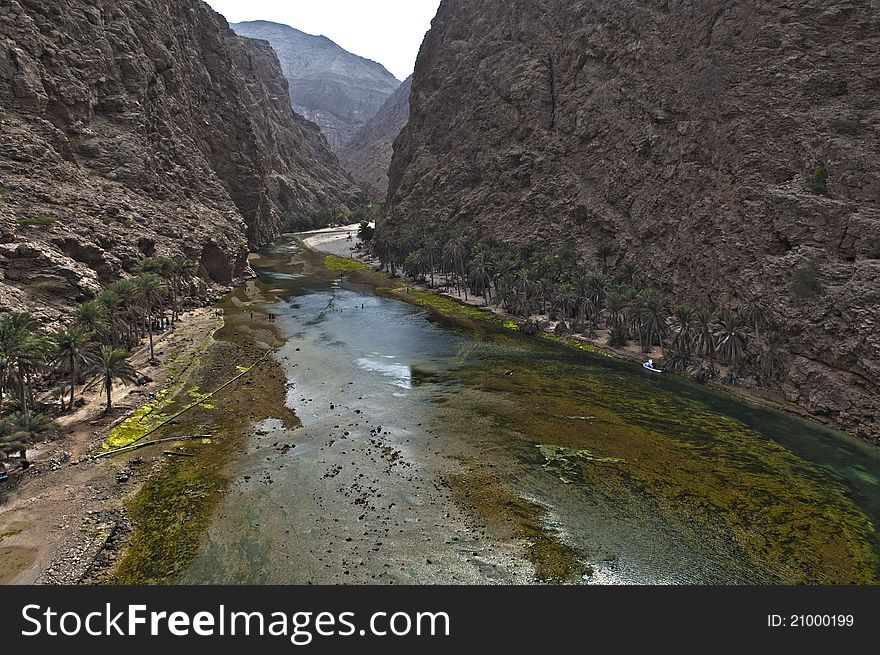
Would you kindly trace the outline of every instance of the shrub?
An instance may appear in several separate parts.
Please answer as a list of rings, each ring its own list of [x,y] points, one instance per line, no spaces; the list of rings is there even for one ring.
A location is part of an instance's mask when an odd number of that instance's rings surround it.
[[[807,185],[808,190],[817,195],[827,195],[827,190],[828,172],[826,167],[824,165],[820,165],[816,170],[812,179]]]

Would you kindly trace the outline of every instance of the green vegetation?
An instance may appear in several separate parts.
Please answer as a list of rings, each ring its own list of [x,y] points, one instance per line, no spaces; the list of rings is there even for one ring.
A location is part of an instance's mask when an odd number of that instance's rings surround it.
[[[14,530],[9,530],[0,534],[0,543],[7,538],[15,536],[21,533],[23,529],[12,529]]]
[[[634,341],[644,354],[650,354],[658,347],[664,350],[661,366],[704,381],[722,376],[725,383],[735,384],[748,375],[767,386],[783,371],[779,332],[771,348],[766,332],[771,320],[761,305],[754,303],[738,315],[724,308],[669,307],[668,299],[657,289],[639,278],[635,265],[609,241],[602,241],[586,259],[569,240],[555,254],[533,246],[519,247],[493,240],[480,238],[460,228],[446,233],[418,234],[406,229],[381,227],[367,246],[392,278],[402,273],[408,279],[458,296],[465,303],[472,297],[482,297],[486,307],[497,307],[523,321],[506,325],[523,333],[558,340],[586,350],[596,350],[583,339],[597,340],[600,330],[607,330],[607,345],[620,348]],[[480,310],[439,295],[408,289],[406,300],[446,312],[485,316]],[[544,332],[555,323],[553,336]]]
[[[353,271],[366,270],[370,268],[368,264],[354,259],[348,259],[332,255],[325,256],[325,267],[329,270],[335,272],[349,272]]]
[[[352,209],[340,208],[322,208],[315,210],[308,210],[298,213],[289,214],[285,217],[284,224],[285,230],[291,232],[304,232],[359,223],[369,223],[374,221],[380,209],[380,205],[364,205]]]
[[[33,217],[16,219],[17,224],[21,226],[46,226],[54,224],[57,220],[57,217],[46,215],[39,215]]]
[[[73,410],[77,389],[100,388],[106,397],[106,411],[112,410],[112,391],[115,383],[133,384],[140,376],[129,363],[130,351],[145,338],[149,338],[151,359],[155,360],[152,337],[156,330],[163,330],[178,318],[181,301],[193,291],[192,278],[196,268],[193,261],[152,258],[143,261],[140,275],[115,282],[98,294],[97,298],[83,303],[74,309],[62,328],[50,333],[43,328],[35,318],[25,313],[0,313],[0,460],[16,455],[24,460],[29,447],[52,429],[49,414]],[[154,408],[148,405],[117,428],[108,440],[110,444],[125,442],[138,424],[153,413]]]
[[[367,221],[361,221],[358,232],[358,236],[360,240],[367,244],[371,242],[375,234],[375,229]]]
[[[145,434],[159,425],[168,418],[169,414],[161,411],[172,403],[170,391],[163,388],[151,401],[144,404],[136,410],[122,422],[112,429],[102,446],[105,451],[125,447],[139,440]]]
[[[871,519],[835,474],[795,453],[733,417],[708,407],[701,399],[658,391],[645,376],[621,376],[617,368],[595,365],[581,357],[531,357],[517,361],[504,353],[456,369],[466,383],[485,392],[472,403],[457,407],[446,419],[468,421],[474,411],[490,414],[487,418],[497,431],[493,443],[509,445],[517,457],[530,458],[550,475],[583,488],[587,496],[599,490],[605,498],[625,498],[634,491],[656,501],[657,520],[671,525],[698,526],[704,546],[717,536],[723,548],[734,548],[767,572],[769,579],[783,584],[844,582],[877,583],[876,557],[873,551],[874,528]],[[500,395],[516,398],[521,402],[493,402]],[[490,488],[479,489],[480,495],[494,493]]]
[[[827,195],[828,170],[824,165],[820,165],[816,170],[811,180],[807,184],[807,189],[811,192],[817,195]]]

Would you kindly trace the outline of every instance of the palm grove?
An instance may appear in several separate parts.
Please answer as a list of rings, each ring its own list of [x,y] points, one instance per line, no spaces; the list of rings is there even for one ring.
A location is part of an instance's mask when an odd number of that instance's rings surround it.
[[[430,286],[445,286],[467,301],[469,296],[483,297],[485,304],[526,319],[518,329],[535,334],[554,321],[556,335],[579,335],[596,340],[599,330],[607,330],[607,345],[620,348],[635,341],[645,354],[660,346],[665,368],[690,375],[701,382],[716,378],[728,384],[739,384],[747,375],[768,388],[781,373],[783,336],[774,327],[766,307],[755,301],[739,314],[724,308],[696,307],[687,304],[671,307],[667,297],[640,278],[634,265],[616,263],[622,258],[612,244],[600,245],[593,254],[593,261],[585,265],[578,257],[574,243],[567,243],[554,256],[533,247],[518,247],[502,242],[477,238],[466,230],[458,229],[442,234],[420,234],[401,228],[381,228],[375,232],[365,224],[361,225],[361,237],[384,269],[394,276],[399,273]],[[822,293],[817,262],[812,262],[795,271],[792,291],[800,301]]]
[[[62,327],[49,332],[31,315],[24,313],[0,313],[0,460],[13,456],[25,458],[27,449],[52,428],[50,413],[71,411],[75,405],[77,391],[93,388],[101,388],[107,412],[112,408],[112,390],[116,382],[133,383],[140,377],[129,362],[131,351],[144,340],[148,339],[151,361],[155,360],[153,337],[155,332],[178,320],[182,302],[192,292],[196,264],[188,259],[150,258],[142,262],[138,276],[118,280],[100,292],[95,299],[79,305],[67,318]]]

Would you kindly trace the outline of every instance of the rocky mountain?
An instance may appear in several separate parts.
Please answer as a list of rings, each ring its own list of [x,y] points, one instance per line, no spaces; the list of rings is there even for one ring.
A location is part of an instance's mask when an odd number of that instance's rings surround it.
[[[203,278],[226,284],[247,271],[247,251],[276,237],[284,213],[326,206],[347,206],[364,201],[361,190],[342,171],[317,126],[292,113],[287,85],[276,56],[268,44],[236,36],[223,19],[199,0],[144,0],[122,3],[115,0],[5,0],[0,7],[0,310],[21,309],[41,310],[50,321],[68,304],[90,298],[100,286],[134,269],[145,255],[185,256],[198,260]]]
[[[326,37],[309,35],[286,25],[265,21],[255,21],[232,24],[233,29],[242,36],[269,41],[278,54],[285,75],[290,83],[290,96],[295,111],[318,124],[333,150],[337,152],[352,139],[361,127],[375,114],[385,101],[399,86],[400,82],[380,64],[348,52]]]
[[[394,141],[405,126],[409,118],[409,98],[412,81],[411,75],[386,101],[373,118],[368,121],[355,136],[352,141],[341,149],[339,156],[342,165],[356,181],[369,190],[376,200],[384,200],[388,185],[388,170],[392,158]]]
[[[617,264],[634,263],[639,278],[679,301],[742,312],[752,303],[762,303],[786,338],[782,389],[788,400],[856,434],[880,441],[880,133],[880,14],[877,3],[842,0],[709,0],[701,4],[639,0],[549,0],[545,2],[486,0],[444,0],[420,53],[413,82],[410,121],[397,141],[390,176],[387,224],[409,224],[425,230],[463,224],[484,235],[554,248],[573,236],[586,267],[596,268],[595,248],[606,241],[617,245]],[[812,297],[798,297],[793,290],[798,277],[811,277]]]

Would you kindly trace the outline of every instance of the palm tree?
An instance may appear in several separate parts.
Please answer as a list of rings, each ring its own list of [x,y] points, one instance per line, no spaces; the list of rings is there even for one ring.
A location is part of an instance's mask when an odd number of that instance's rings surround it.
[[[776,331],[771,331],[766,336],[766,342],[763,346],[758,362],[758,371],[759,377],[764,385],[769,385],[770,381],[778,373],[781,368],[781,358],[780,347],[784,340],[782,335]]]
[[[609,272],[609,267],[608,260],[615,255],[617,251],[615,245],[609,242],[606,242],[599,245],[596,251],[596,254],[602,265],[602,275],[607,276]]]
[[[128,361],[131,356],[129,352],[123,349],[103,345],[97,352],[96,363],[94,370],[96,375],[89,387],[101,384],[106,394],[106,413],[112,409],[112,390],[114,381],[118,380],[124,384],[137,382],[138,374]]]
[[[645,352],[650,352],[651,348],[656,344],[663,348],[663,337],[668,331],[666,311],[659,293],[653,289],[646,289],[640,294],[642,299],[641,311],[642,347]]]
[[[0,451],[5,454],[16,453],[22,458],[26,458],[27,448],[38,440],[40,436],[51,428],[52,423],[45,415],[32,411],[24,410],[11,415],[0,427]]]
[[[577,292],[571,284],[566,283],[558,286],[555,291],[553,299],[553,306],[561,313],[563,317],[570,319],[576,318],[579,304],[579,297]]]
[[[605,299],[605,306],[608,311],[608,319],[605,323],[606,327],[613,328],[620,324],[623,319],[623,313],[626,308],[626,300],[620,292],[616,291],[609,291]]]
[[[149,337],[150,355],[151,364],[155,361],[153,338],[153,313],[163,302],[168,289],[167,285],[161,277],[154,273],[144,273],[134,279],[134,296],[140,306],[144,309]]]
[[[676,349],[684,353],[690,353],[693,345],[693,326],[695,315],[695,311],[692,306],[685,304],[676,309],[672,317],[673,343]]]
[[[467,235],[462,232],[456,232],[447,242],[443,249],[443,256],[444,262],[448,270],[453,273],[453,277],[457,280],[456,287],[461,295],[461,286],[460,281],[466,288],[467,270],[467,263],[469,259],[470,244]],[[467,290],[465,287],[465,300],[467,300]]]
[[[423,249],[418,249],[409,254],[404,261],[404,271],[406,275],[414,279],[417,279],[427,271],[428,265],[427,257]]]
[[[131,350],[140,338],[142,323],[141,309],[137,303],[137,283],[135,278],[125,278],[115,282],[107,289],[118,295],[120,306],[124,313],[122,317],[125,333],[126,342]]]
[[[608,280],[603,276],[594,276],[587,278],[587,286],[589,290],[589,298],[593,325],[594,329],[598,327],[598,318],[604,306]]]
[[[697,330],[694,342],[697,354],[701,357],[708,359],[710,363],[710,369],[714,372],[714,364],[717,348],[713,327],[713,315],[710,309],[702,308],[695,311],[695,316],[697,323]]]
[[[491,257],[486,250],[480,250],[476,254],[471,262],[470,269],[470,285],[474,292],[483,296],[486,306],[491,302],[491,283],[494,276],[494,269]]]
[[[173,305],[172,312],[172,322],[179,318],[180,310],[179,302],[183,284],[190,282],[196,273],[197,267],[193,260],[187,258],[183,259],[173,260],[170,267],[172,284],[172,301]]]
[[[431,286],[434,287],[434,275],[441,260],[442,254],[442,246],[439,240],[435,236],[431,236],[426,239],[423,250],[427,259],[427,264],[430,275]]]
[[[109,325],[107,309],[100,301],[92,300],[82,304],[74,311],[73,320],[74,325],[93,335],[98,339],[106,335]]]
[[[723,361],[730,364],[732,368],[736,369],[744,354],[746,338],[742,319],[732,312],[725,310],[718,315],[718,327],[715,336],[718,345],[717,350]]]
[[[105,289],[98,294],[97,300],[105,309],[110,336],[111,345],[118,346],[126,326],[123,316],[123,298],[115,291],[111,289]]]
[[[33,395],[31,387],[31,378],[44,367],[46,360],[51,354],[53,344],[40,330],[39,325],[34,317],[25,313],[9,313],[0,316],[0,379],[3,389],[16,390],[20,409],[27,412],[29,400],[33,404]],[[2,408],[2,394],[0,394],[0,408]]]
[[[760,302],[754,301],[747,308],[743,316],[748,325],[754,330],[756,337],[760,338],[761,331],[769,325],[769,316],[767,311]]]
[[[633,286],[636,272],[636,265],[632,263],[628,263],[624,264],[620,271],[618,278],[620,281],[628,285]]]
[[[392,276],[396,275],[393,262],[393,250],[394,246],[392,234],[389,230],[381,229],[374,238],[372,244],[372,248],[374,253],[379,260],[381,269],[388,269]]]
[[[80,327],[71,327],[58,331],[52,335],[56,350],[55,362],[67,373],[70,386],[70,401],[69,408],[73,408],[74,401],[75,387],[79,380],[82,370],[91,365],[94,360],[93,353],[87,347],[90,342],[88,333]],[[63,398],[62,400],[62,412],[63,410]]]

